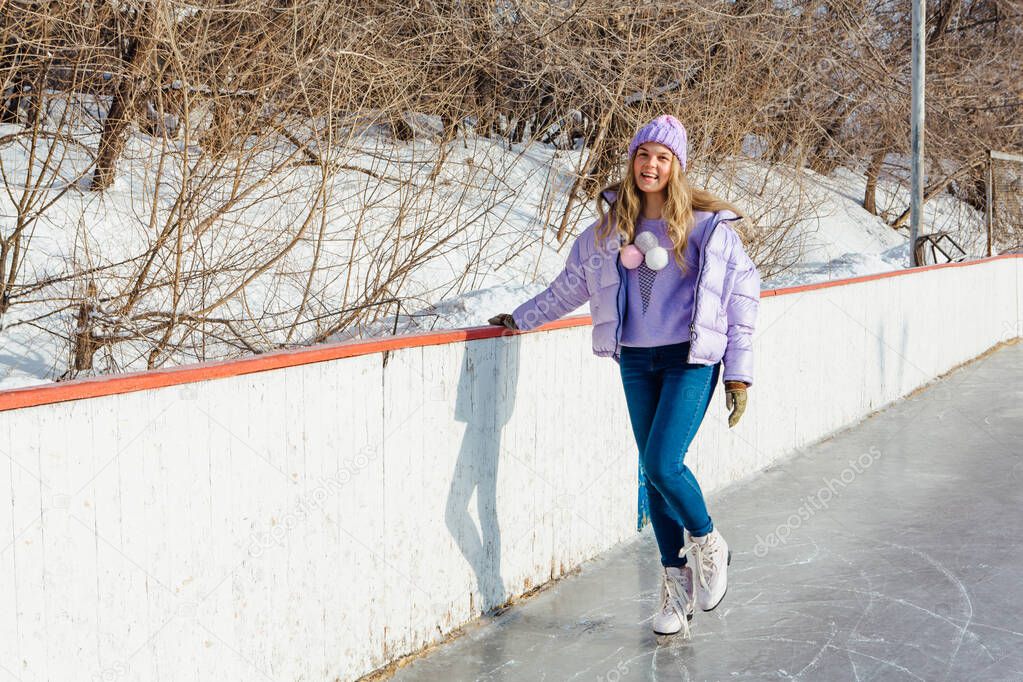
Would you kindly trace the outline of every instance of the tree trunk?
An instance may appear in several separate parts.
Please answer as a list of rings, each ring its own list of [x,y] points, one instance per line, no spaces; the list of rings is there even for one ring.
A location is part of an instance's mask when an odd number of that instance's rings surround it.
[[[103,191],[111,185],[115,176],[115,165],[123,149],[126,130],[129,124],[129,118],[126,114],[127,102],[130,98],[131,87],[123,80],[115,89],[111,106],[103,123],[94,172],[90,188],[93,191]]]
[[[866,186],[864,195],[863,206],[867,211],[874,215],[878,214],[876,206],[876,188],[879,175],[884,160],[887,154],[887,150],[882,148],[874,152],[867,170],[866,179]]]
[[[926,47],[929,48],[937,44],[944,36],[950,24],[952,19],[959,11],[962,0],[944,0],[941,5],[939,10],[932,30],[926,40]]]
[[[26,87],[29,85],[27,81],[20,79],[15,79],[11,87],[5,92],[0,95],[0,123],[13,124],[19,123],[19,111]]]
[[[810,168],[816,172],[826,176],[838,165],[835,160],[828,155],[835,140],[842,128],[847,118],[848,105],[838,109],[841,104],[841,99],[836,99],[831,106],[832,111],[837,111],[828,121],[824,129],[820,133],[819,137],[810,154]]]
[[[73,371],[89,370],[93,368],[93,357],[99,346],[98,340],[93,332],[92,318],[93,302],[97,294],[96,284],[90,281],[88,285],[86,297],[81,301],[76,318],[77,322],[74,339],[74,350]]]
[[[104,120],[96,160],[96,164],[90,189],[94,191],[103,191],[111,185],[114,179],[116,163],[124,147],[125,137],[132,119],[132,111],[139,87],[138,71],[140,66],[144,63],[153,44],[150,36],[152,17],[152,7],[146,3],[139,11],[137,17],[136,35],[127,41],[127,46],[123,55],[123,60],[126,64],[126,71],[115,86],[110,110]]]

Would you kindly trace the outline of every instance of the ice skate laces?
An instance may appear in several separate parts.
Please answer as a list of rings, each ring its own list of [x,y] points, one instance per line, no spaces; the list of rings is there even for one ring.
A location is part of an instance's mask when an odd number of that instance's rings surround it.
[[[693,561],[688,563],[695,563],[694,573],[702,589],[709,590],[709,583],[714,577],[718,565],[714,560],[714,553],[719,550],[712,534],[703,545],[691,542],[683,548],[679,555],[693,554]]]
[[[687,640],[690,636],[690,630],[688,614],[691,602],[686,586],[682,584],[682,579],[674,579],[665,571],[662,575],[662,601],[661,608],[662,612],[673,610],[678,614],[682,625],[680,633]]]

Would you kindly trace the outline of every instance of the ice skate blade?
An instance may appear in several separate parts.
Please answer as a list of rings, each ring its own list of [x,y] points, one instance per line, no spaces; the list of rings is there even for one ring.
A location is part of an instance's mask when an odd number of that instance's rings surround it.
[[[659,646],[669,646],[690,643],[692,636],[687,637],[680,632],[679,633],[671,634],[656,634],[656,641]]]

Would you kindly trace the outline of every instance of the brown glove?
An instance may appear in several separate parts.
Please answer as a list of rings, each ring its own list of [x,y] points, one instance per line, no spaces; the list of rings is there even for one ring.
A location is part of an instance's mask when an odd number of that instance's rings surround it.
[[[725,381],[726,401],[726,407],[730,412],[728,422],[730,428],[735,426],[745,411],[747,403],[747,384],[740,381]]]
[[[513,317],[511,314],[501,313],[489,319],[487,323],[494,325],[503,326],[509,329],[516,330],[518,329]]]

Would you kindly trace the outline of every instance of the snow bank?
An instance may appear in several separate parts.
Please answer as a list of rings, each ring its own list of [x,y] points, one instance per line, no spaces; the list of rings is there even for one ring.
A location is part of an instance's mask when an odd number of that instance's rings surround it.
[[[297,333],[287,334],[301,301],[317,243],[309,235],[272,269],[251,282],[216,314],[259,329],[260,349],[308,343],[337,319],[338,311],[359,302],[359,293],[371,282],[381,261],[398,260],[442,244],[390,291],[400,302],[380,304],[374,321],[330,336],[336,340],[485,325],[489,316],[508,311],[542,290],[561,271],[572,240],[558,245],[554,237],[581,151],[559,151],[539,144],[507,146],[504,141],[470,138],[452,143],[440,172],[439,189],[427,195],[416,195],[416,184],[434,170],[439,148],[428,139],[399,145],[371,131],[364,139],[365,149],[345,161],[348,167],[331,178],[322,211],[323,229],[317,270],[311,280],[317,295],[308,298]],[[127,266],[111,268],[99,285],[117,292],[155,237],[150,212],[158,225],[174,210],[173,193],[156,198],[153,171],[160,148],[157,140],[140,135],[130,139],[115,184],[100,196],[81,189],[85,152],[96,140],[86,136],[62,151],[66,161],[42,186],[55,200],[33,229],[28,260],[19,281],[66,275],[91,267],[126,262]],[[840,168],[827,178],[805,170],[804,198],[815,209],[784,238],[796,255],[786,267],[763,278],[765,289],[899,269],[908,263],[907,229],[895,230],[860,207],[865,180],[858,172]],[[0,389],[56,380],[67,370],[79,291],[58,283],[32,303],[13,306],[4,319],[0,339]],[[277,198],[243,203],[209,233],[192,235],[185,270],[204,267],[199,255],[228,263],[254,249],[271,251],[289,239],[313,205],[309,190],[318,170],[301,166],[279,180]],[[951,231],[970,254],[979,255],[984,246],[983,216],[946,195],[927,203],[927,228]],[[0,151],[9,183],[0,194],[0,227],[10,233],[26,165],[25,147],[8,143]],[[96,357],[98,373],[146,369],[150,343],[127,341]],[[163,366],[235,356],[252,351],[207,337],[192,347],[179,347],[162,361]],[[908,192],[890,177],[878,185],[878,208],[897,215],[908,203]],[[227,277],[182,289],[193,310],[234,285]],[[744,160],[729,181],[745,188],[758,186],[766,172],[756,161]],[[409,226],[430,225],[429,243],[410,246],[405,238]],[[577,232],[594,218],[592,204],[577,206],[573,217]],[[154,292],[146,310],[168,309],[168,292]],[[770,207],[749,206],[751,214],[771,216]],[[776,200],[782,190],[769,183],[764,191]],[[177,148],[178,160],[190,158],[188,149]],[[168,175],[171,183],[181,181],[179,168]],[[572,314],[588,314],[586,305]]]

